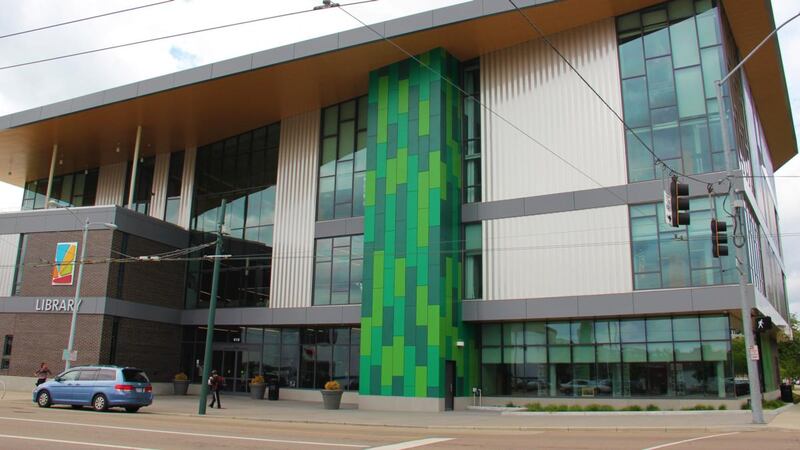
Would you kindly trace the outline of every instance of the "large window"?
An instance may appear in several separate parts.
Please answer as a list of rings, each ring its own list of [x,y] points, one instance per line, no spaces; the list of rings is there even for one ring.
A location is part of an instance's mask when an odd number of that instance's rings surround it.
[[[482,298],[482,226],[480,222],[473,224],[468,224],[464,226],[465,242],[464,267],[464,299],[478,299]]]
[[[25,261],[29,234],[21,234],[15,268],[14,277],[14,283],[12,286],[12,291],[11,295],[14,296],[19,295],[22,289],[22,286],[24,274],[24,265]]]
[[[182,179],[185,153],[182,151],[180,152],[175,152],[170,155],[170,160],[168,174],[165,211],[164,214],[164,220],[171,223],[176,224],[180,222],[179,211],[181,197]]]
[[[734,393],[728,317],[723,315],[644,318],[486,324],[481,327],[481,382],[484,395],[508,395],[554,397],[732,397]]]
[[[675,0],[658,6],[617,18],[624,115],[626,122],[639,138],[628,132],[626,137],[628,158],[629,178],[631,182],[655,179],[662,175],[655,168],[654,159],[638,139],[643,142],[674,170],[689,174],[703,173],[724,170],[725,166],[715,84],[726,70],[721,40],[719,10],[713,0]],[[727,106],[730,101],[726,89],[725,100]]]
[[[53,177],[51,193],[51,198],[61,206],[93,206],[95,202],[98,176],[98,169],[92,169]],[[23,198],[22,210],[46,209],[45,200],[48,178],[26,182]]]
[[[728,228],[730,255],[719,258],[712,257],[710,219],[727,217],[725,210],[731,208],[730,202],[723,197],[714,197],[714,209],[709,208],[709,198],[697,198],[690,201],[691,225],[674,228],[665,222],[662,203],[630,206],[632,260],[635,289],[654,289],[712,285],[736,283],[738,279],[733,252],[732,226]]]
[[[12,349],[13,339],[13,335],[5,335],[4,340],[3,346],[2,359],[0,359],[0,369],[9,369],[10,365],[10,358]]]
[[[155,165],[155,155],[148,157],[141,157],[137,166],[136,175],[136,180],[134,188],[134,193],[132,198],[131,209],[145,215],[149,214],[152,201],[153,192],[153,184]],[[124,200],[128,206],[131,179],[133,174],[133,163],[128,163],[128,169],[126,183],[126,191]]]
[[[226,234],[224,253],[236,256],[222,262],[218,303],[222,307],[267,306],[269,297],[277,167],[280,127],[277,123],[198,148],[193,209],[191,224],[193,245],[212,241],[221,200],[227,199],[224,221]],[[186,308],[208,307],[213,265],[211,261],[191,261],[188,266]],[[208,247],[204,252],[211,255],[215,249]]]
[[[466,93],[464,97],[464,135],[463,139],[465,151],[464,156],[464,190],[464,201],[468,203],[481,201],[481,117],[480,94],[480,70],[479,59],[465,64],[463,71],[463,88]]]
[[[367,95],[346,102],[326,108],[322,111],[321,149],[319,175],[318,207],[317,220],[325,220],[364,216],[364,191],[366,163],[367,129],[367,120],[368,114]]]
[[[363,235],[356,235],[316,240],[313,305],[336,305],[361,303],[362,293],[363,259]]]

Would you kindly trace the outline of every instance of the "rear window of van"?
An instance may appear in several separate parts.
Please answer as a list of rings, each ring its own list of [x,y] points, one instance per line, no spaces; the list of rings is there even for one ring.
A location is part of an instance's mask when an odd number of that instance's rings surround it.
[[[123,369],[123,380],[126,382],[145,383],[149,383],[149,380],[144,372],[140,370],[132,369]]]

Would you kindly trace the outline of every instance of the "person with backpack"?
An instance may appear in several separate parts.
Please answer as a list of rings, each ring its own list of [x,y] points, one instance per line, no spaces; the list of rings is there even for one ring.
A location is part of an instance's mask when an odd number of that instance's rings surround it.
[[[36,386],[38,386],[46,382],[48,376],[52,376],[52,373],[45,362],[41,362],[40,367],[33,374],[37,377]]]
[[[215,402],[218,409],[221,409],[220,390],[224,387],[225,381],[223,377],[219,375],[216,370],[212,370],[211,374],[208,380],[208,387],[212,394],[212,400],[208,407],[214,408]]]

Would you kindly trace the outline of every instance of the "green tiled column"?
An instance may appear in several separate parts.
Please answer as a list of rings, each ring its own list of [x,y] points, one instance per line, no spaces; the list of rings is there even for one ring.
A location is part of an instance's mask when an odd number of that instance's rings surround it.
[[[474,355],[467,354],[474,341],[461,324],[460,192],[461,186],[461,98],[458,90],[425,67],[410,59],[374,71],[370,74],[368,139],[364,236],[365,244],[364,284],[361,327],[360,393],[364,395],[383,395],[417,397],[444,397],[445,360],[456,360],[458,396],[469,390],[468,374],[475,371]],[[451,80],[459,80],[458,62],[440,48],[419,56],[420,60]],[[465,340],[466,348],[457,348],[456,340]]]

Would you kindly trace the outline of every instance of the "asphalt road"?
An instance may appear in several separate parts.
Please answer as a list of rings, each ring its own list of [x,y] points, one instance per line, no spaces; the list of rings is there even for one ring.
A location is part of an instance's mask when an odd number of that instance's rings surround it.
[[[104,413],[60,407],[41,409],[32,404],[23,405],[16,403],[0,411],[0,449],[78,449],[101,448],[136,449],[287,449],[350,449],[373,448],[402,449],[406,448],[437,449],[651,449],[767,449],[772,450],[800,448],[800,432],[778,430],[701,432],[697,431],[550,431],[426,429],[285,423],[235,419],[210,416],[203,417],[170,415],[144,411],[134,414],[113,411]]]

